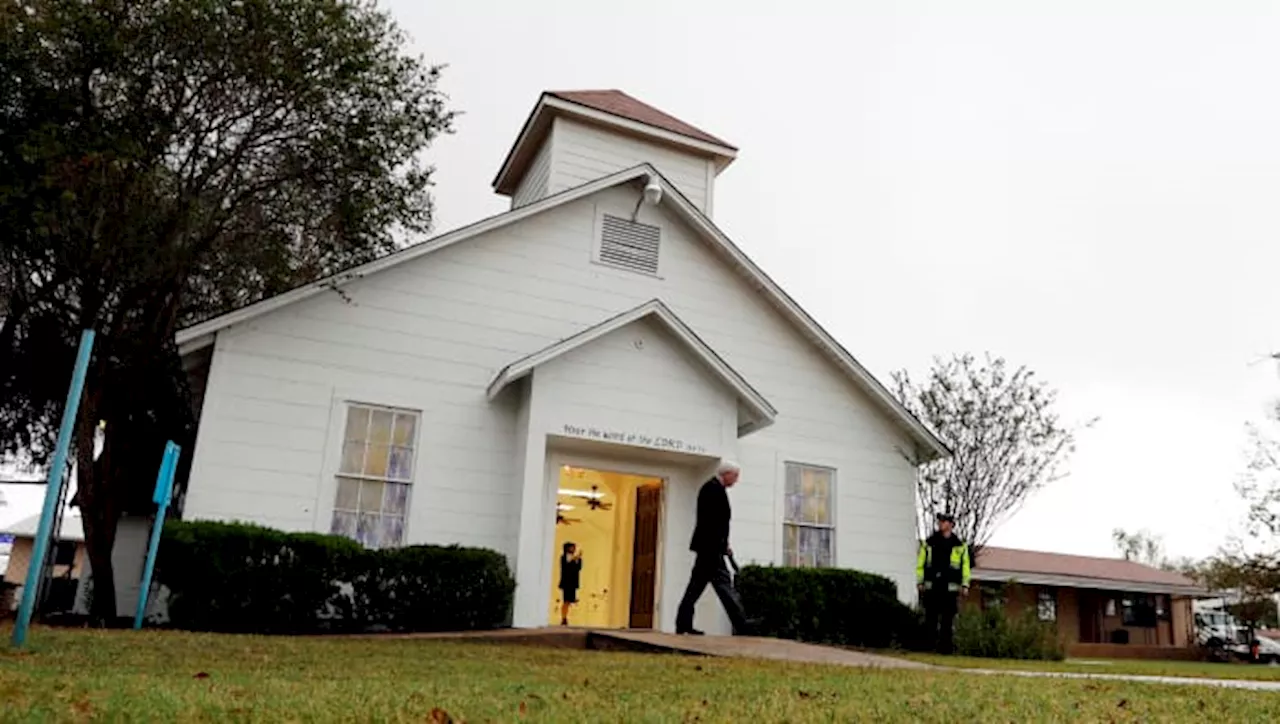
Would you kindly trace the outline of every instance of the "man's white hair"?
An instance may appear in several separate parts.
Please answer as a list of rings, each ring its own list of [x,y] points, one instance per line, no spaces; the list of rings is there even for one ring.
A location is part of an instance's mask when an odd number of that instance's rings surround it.
[[[740,473],[741,469],[740,466],[733,462],[728,460],[722,460],[717,467],[716,475],[721,476],[727,473]]]

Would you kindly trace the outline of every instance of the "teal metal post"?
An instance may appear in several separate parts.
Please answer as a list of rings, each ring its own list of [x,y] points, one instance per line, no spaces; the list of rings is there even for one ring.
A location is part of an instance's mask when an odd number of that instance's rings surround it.
[[[149,546],[140,587],[133,628],[137,630],[141,628],[148,600],[160,538],[168,507],[171,499],[172,487],[181,448],[170,440],[166,445],[159,471],[153,496],[157,509],[150,538]]]
[[[37,532],[34,540],[16,623],[11,640],[13,647],[22,647],[25,642],[44,570],[45,560],[65,476],[70,443],[81,399],[95,335],[92,330],[85,330],[82,334],[69,391],[63,412],[53,458],[49,468],[43,508]]]

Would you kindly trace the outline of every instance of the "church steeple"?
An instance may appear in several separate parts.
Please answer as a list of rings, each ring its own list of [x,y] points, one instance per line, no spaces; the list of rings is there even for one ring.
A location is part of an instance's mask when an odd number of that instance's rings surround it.
[[[736,158],[737,149],[725,141],[617,90],[544,92],[526,122],[492,185],[497,193],[511,197],[514,208],[641,163],[651,163],[696,206],[709,216],[713,209],[715,177]]]

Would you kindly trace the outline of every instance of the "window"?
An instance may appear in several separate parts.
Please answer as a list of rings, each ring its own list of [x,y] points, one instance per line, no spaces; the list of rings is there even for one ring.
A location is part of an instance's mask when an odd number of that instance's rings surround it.
[[[799,464],[787,463],[785,467],[784,565],[798,567],[831,567],[834,563],[834,527],[832,510],[834,473],[831,469]]]
[[[1037,613],[1040,621],[1053,622],[1057,621],[1057,598],[1055,589],[1047,588],[1040,588],[1037,594]]]
[[[349,405],[347,414],[331,533],[352,538],[371,548],[393,547],[403,543],[407,501],[414,468],[417,414],[407,411],[361,405]]]
[[[1156,616],[1158,620],[1165,621],[1171,620],[1171,604],[1169,595],[1158,595],[1156,598]]]
[[[982,609],[985,610],[998,609],[1004,607],[1006,602],[1006,589],[1005,585],[997,583],[979,583],[979,592]]]
[[[1142,594],[1126,594],[1121,599],[1121,615],[1123,625],[1138,627],[1155,627],[1157,618],[1157,605],[1154,596]]]

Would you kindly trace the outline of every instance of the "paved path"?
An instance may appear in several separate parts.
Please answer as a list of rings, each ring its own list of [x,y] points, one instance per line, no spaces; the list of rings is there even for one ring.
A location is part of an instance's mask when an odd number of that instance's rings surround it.
[[[635,643],[677,652],[724,657],[751,658],[860,667],[927,670],[937,668],[930,665],[898,658],[867,653],[845,649],[771,638],[716,636],[684,636],[646,631],[592,631],[594,637]]]
[[[1262,691],[1280,692],[1280,681],[1270,680],[1219,679],[1184,677],[1073,672],[1027,671],[996,669],[971,669],[947,668],[948,671],[965,672],[984,675],[1001,675],[1034,678],[1052,678],[1105,680],[1180,685],[1207,686]]]

